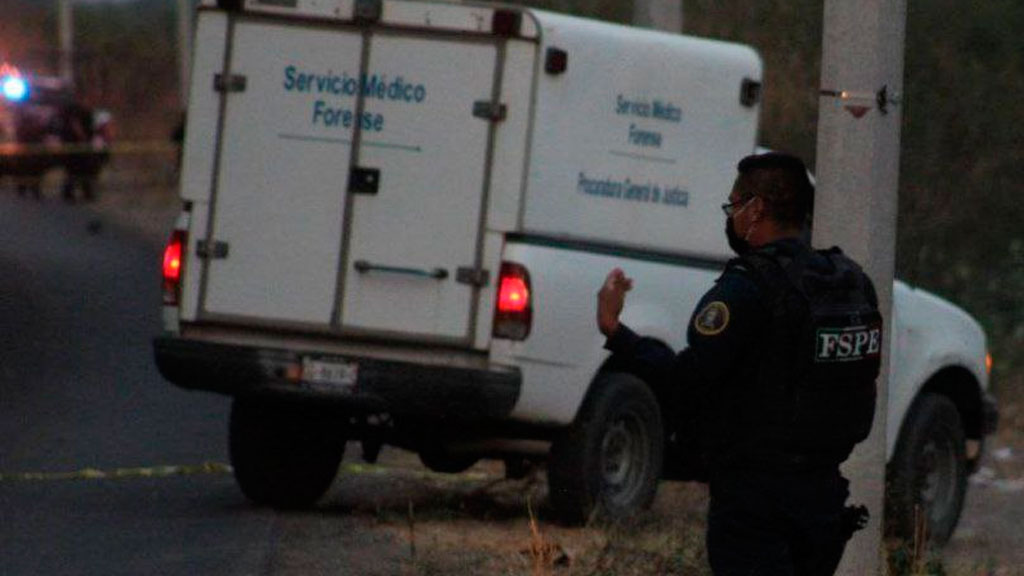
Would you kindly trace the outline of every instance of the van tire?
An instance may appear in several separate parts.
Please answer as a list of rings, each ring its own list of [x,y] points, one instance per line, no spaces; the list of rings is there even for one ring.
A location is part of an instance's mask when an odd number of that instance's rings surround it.
[[[967,463],[965,451],[965,434],[959,412],[952,400],[939,394],[925,393],[914,402],[902,427],[896,450],[888,468],[886,504],[886,529],[889,535],[912,542],[915,534],[915,510],[927,515],[926,538],[931,543],[940,547],[950,539],[956,526],[962,509],[967,483]]]
[[[455,474],[463,472],[467,470],[477,463],[481,459],[476,454],[468,454],[450,453],[443,447],[433,447],[435,448],[424,449],[419,452],[419,457],[422,464],[432,471],[440,473]]]
[[[634,376],[623,373],[602,373],[594,381],[591,391],[573,423],[553,444],[548,466],[549,501],[554,511],[562,521],[574,524],[586,522],[596,517],[608,521],[622,520],[650,507],[657,490],[663,459],[663,432],[659,405],[649,386]]]
[[[331,486],[342,458],[345,446],[344,429],[337,419],[331,419],[328,415],[277,406],[259,400],[236,398],[232,406],[229,430],[229,451],[235,479],[244,495],[257,504],[286,509],[303,508],[315,504]]]

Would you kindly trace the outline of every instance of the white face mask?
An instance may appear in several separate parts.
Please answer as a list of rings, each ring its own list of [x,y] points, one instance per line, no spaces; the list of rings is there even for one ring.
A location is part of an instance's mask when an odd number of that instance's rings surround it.
[[[739,238],[735,230],[735,222],[734,218],[745,209],[756,196],[749,199],[737,210],[730,215],[727,220],[726,231],[727,240],[732,250],[740,255],[750,250],[750,246],[748,241],[753,228],[753,223],[743,238]]]
[[[752,196],[741,206],[739,210],[735,211],[731,217],[734,218],[748,207],[757,196]],[[758,221],[754,221],[748,228],[748,231],[744,234],[743,241],[749,243],[749,238],[753,231]]]
[[[732,218],[744,211],[757,196],[751,196],[739,209],[732,213]]]

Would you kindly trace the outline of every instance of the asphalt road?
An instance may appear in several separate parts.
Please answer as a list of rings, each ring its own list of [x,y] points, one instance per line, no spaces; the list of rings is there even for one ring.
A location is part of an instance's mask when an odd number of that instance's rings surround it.
[[[409,456],[386,451],[391,467],[360,469],[357,445],[350,448],[345,477],[315,510],[282,513],[253,506],[240,494],[225,464],[229,399],[213,395],[179,390],[163,380],[154,365],[150,340],[161,332],[160,266],[163,235],[123,227],[99,210],[66,205],[48,197],[40,203],[0,192],[0,576],[41,575],[190,575],[394,574],[410,570],[410,544],[391,527],[405,525],[404,514],[412,505],[428,514],[439,501],[443,517],[447,501],[489,479],[464,487],[425,477]]]
[[[0,378],[0,471],[61,471],[83,467],[135,467],[166,463],[193,463],[226,458],[223,436],[227,403],[220,398],[182,392],[164,383],[152,361],[151,338],[160,333],[160,260],[162,247],[124,230],[105,225],[82,209],[55,202],[22,201],[7,195],[0,198],[0,323]]]
[[[160,330],[159,268],[161,245],[96,219],[89,211],[50,200],[39,203],[0,194],[0,464],[0,574],[261,574],[274,515],[248,507],[226,473],[177,474],[174,469],[157,469],[168,476],[143,477],[153,466],[188,466],[225,461],[227,399],[177,390],[162,380],[153,365],[150,341]],[[87,470],[110,471],[129,468],[128,477],[113,479],[90,478]]]

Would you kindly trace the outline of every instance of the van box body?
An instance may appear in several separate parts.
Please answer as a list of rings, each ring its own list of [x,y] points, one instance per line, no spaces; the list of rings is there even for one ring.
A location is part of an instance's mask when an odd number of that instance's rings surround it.
[[[535,10],[385,1],[372,33],[355,19],[353,2],[248,2],[243,11],[200,10],[181,196],[193,205],[189,252],[206,257],[186,269],[181,319],[399,340],[488,349],[494,282],[507,234],[581,240],[715,259],[727,257],[718,206],[727,195],[736,161],[754,150],[758,108],[740,103],[744,84],[760,82],[761,64],[755,52],[747,47],[583,20]],[[495,32],[496,13],[513,20],[514,32]]]

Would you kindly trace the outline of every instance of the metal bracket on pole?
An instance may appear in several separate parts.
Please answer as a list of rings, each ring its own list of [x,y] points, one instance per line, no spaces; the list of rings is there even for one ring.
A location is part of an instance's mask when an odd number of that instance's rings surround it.
[[[890,104],[898,106],[902,103],[902,95],[898,92],[894,91],[890,94],[888,91],[888,86],[884,85],[878,92],[876,96],[876,101],[878,105],[880,113],[884,115],[888,114],[888,105]]]
[[[822,96],[835,98],[846,101],[853,101],[862,103],[866,103],[870,102],[876,104],[881,114],[884,115],[888,114],[888,109],[889,105],[898,105],[902,103],[902,97],[900,93],[895,91],[890,93],[886,84],[876,92],[825,89],[821,89],[819,93]]]

